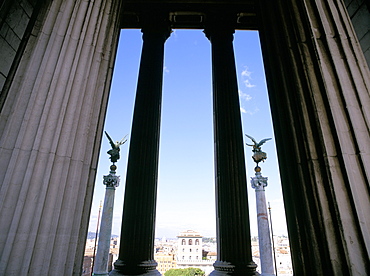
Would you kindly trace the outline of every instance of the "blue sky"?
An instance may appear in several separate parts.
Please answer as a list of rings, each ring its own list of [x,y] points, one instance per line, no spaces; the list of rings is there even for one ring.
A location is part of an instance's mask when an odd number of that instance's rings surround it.
[[[156,237],[175,237],[179,232],[190,229],[198,231],[205,236],[216,236],[214,182],[212,102],[211,55],[211,45],[201,30],[174,30],[165,45],[162,112],[157,210]],[[117,174],[121,176],[121,182],[116,191],[113,228],[112,232],[119,235],[120,231],[126,170],[133,110],[142,43],[140,30],[123,30],[121,34],[105,125],[105,129],[114,140],[119,140],[128,133],[128,142],[121,147],[121,158],[118,162]],[[243,132],[252,136],[257,140],[270,137],[274,138],[259,40],[257,31],[237,31],[234,36],[234,45],[241,109]],[[274,139],[264,144],[263,149],[268,155],[266,162],[261,164],[263,176],[267,176],[269,185],[266,189],[266,200],[271,203],[274,234],[287,234]],[[99,206],[99,202],[104,200],[105,187],[102,183],[103,175],[109,173],[110,160],[106,152],[110,149],[107,139],[103,137],[89,230],[95,232]],[[257,223],[255,205],[255,193],[250,184],[250,177],[254,176],[254,163],[251,158],[251,148],[245,146],[250,213],[251,235],[257,235]],[[245,137],[245,143],[252,142]]]

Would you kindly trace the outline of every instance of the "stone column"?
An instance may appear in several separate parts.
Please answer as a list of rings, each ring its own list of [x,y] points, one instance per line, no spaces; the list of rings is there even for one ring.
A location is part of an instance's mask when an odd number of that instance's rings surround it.
[[[231,24],[220,16],[204,30],[212,45],[212,62],[214,125],[215,153],[216,192],[217,232],[217,242],[218,258],[214,265],[215,270],[211,274],[212,276],[225,275],[256,275],[256,265],[252,260],[247,191],[243,140],[238,92],[233,45],[233,36],[234,30]]]
[[[100,144],[103,125],[119,32],[119,12],[122,1],[116,0],[77,1],[69,0],[57,0],[53,1],[41,1],[43,5],[19,63],[0,114],[0,275],[81,275],[82,264]]]
[[[93,270],[93,275],[108,275],[108,260],[109,256],[112,227],[113,217],[113,211],[115,194],[115,190],[118,186],[120,181],[119,176],[116,176],[116,165],[111,165],[110,175],[104,175],[104,185],[106,185],[106,190],[101,220],[99,236],[97,251],[95,258]]]
[[[272,254],[272,246],[269,225],[266,202],[265,193],[265,187],[267,187],[267,182],[268,178],[262,176],[260,171],[261,169],[257,166],[255,169],[256,172],[254,177],[251,178],[251,184],[253,189],[255,189],[258,230],[259,246],[260,260],[261,272],[261,276],[271,276],[275,275]]]
[[[164,50],[164,44],[170,33],[169,26],[165,20],[166,16],[154,18],[148,16],[142,19],[147,20],[146,25],[142,30],[143,34],[143,43],[133,120],[129,153],[122,223],[119,257],[115,264],[111,275],[161,275],[156,269],[157,264],[154,259],[154,244],[157,186],[160,128],[163,68]]]
[[[370,172],[370,72],[343,2],[339,0],[326,1],[304,0],[261,0],[259,14],[260,36],[275,133],[292,256],[294,275],[370,275],[370,195],[369,190]]]

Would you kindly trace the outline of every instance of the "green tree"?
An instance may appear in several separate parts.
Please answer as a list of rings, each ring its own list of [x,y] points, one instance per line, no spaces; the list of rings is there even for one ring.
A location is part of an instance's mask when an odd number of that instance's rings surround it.
[[[194,268],[190,267],[191,268],[181,269],[171,269],[165,272],[164,276],[201,276],[205,275],[205,272],[198,268]]]

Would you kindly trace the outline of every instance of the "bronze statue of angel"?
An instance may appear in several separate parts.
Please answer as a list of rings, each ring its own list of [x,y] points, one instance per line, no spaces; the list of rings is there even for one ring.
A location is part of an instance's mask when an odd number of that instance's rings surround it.
[[[265,159],[267,159],[267,154],[261,150],[261,146],[267,141],[273,139],[271,138],[267,138],[263,139],[259,142],[258,142],[252,137],[246,134],[245,134],[248,138],[252,140],[254,144],[248,144],[246,143],[247,146],[250,146],[254,148],[252,150],[254,153],[252,157],[253,159],[257,164],[258,167],[258,163],[262,161],[264,162]]]
[[[127,140],[127,138],[126,140],[127,134],[121,141],[113,142],[113,141],[106,131],[104,131],[107,137],[112,148],[108,151],[106,152],[110,155],[110,159],[112,163],[113,163],[117,162],[120,158],[120,146],[124,144]]]

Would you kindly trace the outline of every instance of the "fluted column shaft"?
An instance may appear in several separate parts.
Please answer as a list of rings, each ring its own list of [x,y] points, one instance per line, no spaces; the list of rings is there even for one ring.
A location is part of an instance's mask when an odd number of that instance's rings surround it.
[[[154,238],[156,207],[159,148],[163,72],[164,44],[170,33],[170,29],[165,21],[160,18],[149,20],[147,27],[142,28],[143,36],[143,43],[134,112],[131,136],[125,193],[119,258],[115,264],[115,269],[111,275],[145,275],[159,275],[159,272],[155,269],[157,264],[154,260]]]
[[[115,0],[101,1],[90,1],[57,0],[53,1],[39,1],[44,3],[16,70],[0,116],[0,275],[52,275],[56,273],[63,275],[81,275],[84,250],[102,131],[119,32],[119,13],[121,1]]]
[[[223,22],[219,25],[211,25],[205,29],[206,36],[210,39],[212,46],[212,67],[213,89],[214,129],[215,151],[216,197],[217,227],[217,242],[218,258],[214,265],[215,269],[211,275],[255,275],[256,266],[252,260],[247,192],[244,150],[237,82],[233,46],[233,28],[227,28],[227,23]]]
[[[276,140],[292,256],[294,275],[370,275],[370,195],[369,191],[370,173],[370,73],[343,1],[287,0],[261,0],[259,13],[261,42]]]

